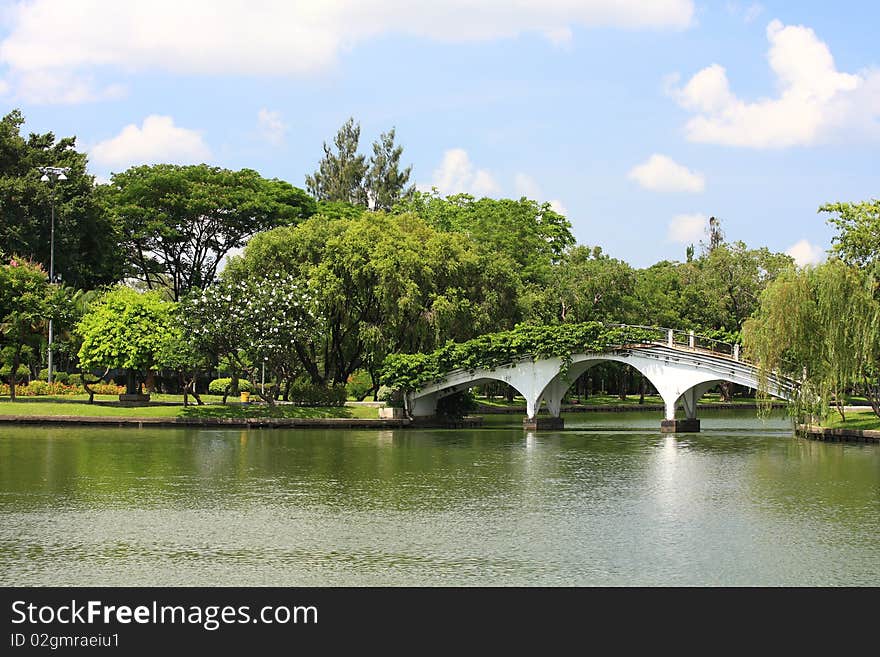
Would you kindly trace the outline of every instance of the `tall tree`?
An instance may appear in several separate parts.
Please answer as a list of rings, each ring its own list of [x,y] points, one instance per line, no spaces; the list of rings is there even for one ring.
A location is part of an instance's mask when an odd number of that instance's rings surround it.
[[[67,283],[75,287],[89,288],[118,280],[122,274],[122,259],[117,228],[96,198],[94,178],[86,172],[87,156],[75,149],[76,137],[57,139],[53,133],[21,135],[25,120],[20,110],[14,110],[0,120],[0,243],[7,256],[15,253],[41,263],[48,271],[50,260],[50,237],[52,202],[55,207],[55,271]],[[68,168],[65,181],[49,185],[41,180],[41,166],[59,166]]]
[[[541,287],[538,294],[539,302],[534,313],[544,323],[599,321],[623,323],[629,321],[633,306],[633,294],[636,276],[632,268],[626,263],[603,254],[600,247],[576,246],[569,250],[553,268],[547,285]]]
[[[427,351],[446,339],[466,339],[500,326],[511,326],[518,311],[519,280],[507,261],[499,268],[465,236],[437,230],[414,215],[363,211],[358,218],[316,216],[295,227],[275,229],[253,237],[242,258],[232,261],[224,274],[242,280],[270,280],[276,271],[304,284],[313,297],[319,329],[293,343],[302,366],[314,383],[344,383],[355,370],[364,369],[371,374],[377,389],[379,370],[386,353]]]
[[[482,198],[478,200],[467,194],[454,195],[443,198],[435,191],[431,193],[416,192],[397,206],[395,211],[415,213],[439,230],[461,233],[469,237],[481,252],[500,254],[510,259],[519,274],[526,283],[544,283],[551,264],[561,258],[564,252],[575,243],[569,221],[551,208],[549,203],[541,203],[525,198],[519,200]]]
[[[880,415],[880,400],[876,397],[880,360],[880,305],[872,296],[873,281],[860,270],[834,259],[817,267],[800,270],[789,269],[770,284],[761,296],[759,310],[746,322],[743,333],[747,354],[758,362],[764,377],[772,370],[802,381],[799,411],[820,414],[833,402],[845,421],[845,393],[854,384],[865,382],[876,414]]]
[[[367,193],[364,182],[368,167],[365,156],[357,154],[360,135],[360,125],[350,117],[338,131],[334,139],[335,150],[325,142],[323,146],[324,156],[319,164],[319,168],[312,175],[306,176],[306,188],[318,201],[340,201],[367,207]]]
[[[231,250],[241,247],[254,234],[273,227],[298,223],[315,212],[315,202],[304,191],[278,179],[266,180],[253,170],[232,171],[206,165],[188,166],[162,164],[136,167],[112,176],[111,184],[104,187],[105,201],[109,211],[117,220],[121,230],[131,276],[140,280],[150,289],[163,289],[176,301],[190,290],[203,289],[214,280],[219,264]]]
[[[400,170],[400,160],[403,150],[402,146],[396,146],[394,142],[395,136],[395,131],[393,127],[389,132],[382,134],[378,140],[373,143],[373,154],[369,162],[369,169],[366,174],[365,184],[370,203],[373,209],[389,211],[403,198],[412,194],[414,186],[407,188],[412,166]]]

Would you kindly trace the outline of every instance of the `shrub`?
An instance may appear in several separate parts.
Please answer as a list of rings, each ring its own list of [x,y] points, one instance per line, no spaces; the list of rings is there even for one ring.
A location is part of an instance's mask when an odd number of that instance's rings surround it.
[[[58,382],[49,383],[45,381],[37,380],[33,380],[27,384],[21,384],[16,386],[16,395],[25,397],[53,395],[74,395],[83,393],[82,388],[75,386],[71,386]],[[0,387],[0,395],[9,395],[9,384],[2,384]]]
[[[209,383],[208,390],[210,394],[221,395],[225,394],[226,388],[231,384],[232,378],[224,378],[214,379]],[[239,379],[238,384],[238,391],[253,392],[252,388],[249,381],[245,379]],[[230,395],[234,393],[234,391],[230,391]]]
[[[20,364],[17,371],[17,381],[19,382],[29,379],[30,375],[30,370],[26,365]],[[12,365],[7,363],[0,367],[0,377],[1,377],[8,382],[12,371]]]
[[[358,371],[350,376],[346,385],[346,388],[348,396],[358,400],[365,398],[372,391],[372,381],[368,372],[362,371]]]
[[[67,381],[68,385],[75,386],[82,386],[82,375],[78,374],[69,374]]]
[[[59,371],[57,370],[53,372],[53,382],[69,383],[69,374],[64,371]],[[43,381],[48,381],[48,368],[44,368],[40,370],[38,378]]]
[[[112,380],[110,382],[106,383],[89,384],[90,389],[96,394],[105,395],[115,395],[124,394],[127,387],[118,385]]]
[[[345,386],[340,385],[329,387],[307,383],[294,383],[291,387],[289,393],[289,399],[295,404],[301,406],[343,406],[347,398],[347,391]]]

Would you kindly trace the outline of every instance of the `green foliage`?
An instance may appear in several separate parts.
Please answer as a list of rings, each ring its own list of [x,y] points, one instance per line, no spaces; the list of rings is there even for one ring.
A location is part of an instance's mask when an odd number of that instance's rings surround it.
[[[367,207],[367,195],[363,180],[368,168],[365,156],[357,154],[361,126],[350,117],[339,130],[334,139],[336,152],[325,142],[323,146],[324,156],[314,174],[306,177],[306,186],[310,194],[320,201],[340,201]]]
[[[299,406],[308,406],[337,407],[344,406],[347,399],[347,393],[345,385],[325,386],[310,383],[298,382],[292,385],[290,389],[289,396],[290,401]]]
[[[157,292],[140,293],[126,286],[117,286],[106,293],[93,305],[77,326],[77,331],[83,341],[78,355],[83,371],[107,367],[140,370],[154,369],[161,364],[159,356],[164,342],[176,328],[174,317],[174,303],[163,300]]]
[[[873,281],[858,270],[838,260],[832,260],[818,267],[786,272],[770,285],[761,296],[760,308],[742,329],[747,356],[756,361],[761,369],[763,388],[769,372],[775,371],[802,382],[800,396],[793,410],[800,418],[807,414],[823,416],[829,404],[836,404],[842,416],[846,390],[855,383],[876,375],[880,346],[880,304],[872,297]]]
[[[53,382],[68,383],[70,375],[64,371],[53,371]],[[39,379],[43,381],[48,381],[48,368],[43,368],[39,373]]]
[[[512,325],[517,311],[517,277],[509,268],[489,266],[466,236],[438,231],[414,215],[362,212],[357,218],[316,216],[295,227],[280,228],[255,236],[246,247],[243,258],[229,263],[229,276],[239,280],[265,280],[280,272],[308,287],[317,311],[317,328],[308,339],[290,341],[303,368],[314,383],[346,383],[351,373],[364,368],[377,380],[383,359],[389,352],[430,350],[443,338],[467,339],[492,327]]]
[[[545,323],[563,322],[576,323],[590,321],[602,321],[625,322],[633,313],[632,304],[636,278],[636,272],[626,263],[603,254],[600,247],[576,246],[565,253],[551,270],[546,284],[542,286],[535,296],[534,317]]]
[[[21,135],[25,120],[20,110],[14,110],[0,120],[0,243],[7,256],[13,252],[40,263],[48,271],[50,259],[51,202],[54,196],[55,214],[55,273],[61,275],[65,283],[77,287],[92,287],[116,281],[121,274],[121,250],[119,246],[119,232],[111,217],[104,211],[94,187],[94,177],[86,172],[87,155],[77,150],[75,137],[57,139],[53,133]],[[52,184],[41,182],[40,166],[59,166],[68,168],[67,180]]]
[[[213,380],[209,383],[208,390],[210,394],[219,395],[227,394],[227,391],[234,392],[231,388],[232,378],[219,378]],[[238,392],[253,392],[250,382],[245,379],[239,379],[238,386]]]
[[[552,326],[521,325],[509,331],[487,334],[463,343],[448,342],[430,354],[394,354],[386,358],[381,379],[385,385],[406,390],[416,390],[442,378],[454,370],[473,370],[479,368],[492,368],[526,358],[540,359],[554,357],[563,358],[563,370],[567,370],[572,353],[603,351],[613,347],[647,342],[653,339],[652,331],[629,327],[607,326],[598,322],[588,322],[580,324],[567,324]]]
[[[396,203],[412,194],[414,186],[407,187],[411,172],[411,166],[401,170],[400,164],[403,148],[395,143],[395,128],[383,134],[372,145],[373,153],[368,162],[364,155],[359,155],[360,125],[350,117],[338,131],[334,139],[335,151],[325,142],[323,146],[324,154],[317,171],[306,177],[307,190],[319,201],[319,206],[329,203],[331,207],[323,206],[330,216],[339,216],[338,211],[345,206],[367,208],[389,212]]]
[[[16,377],[18,381],[27,379],[30,375],[30,371],[28,367],[22,364],[18,368]],[[12,369],[12,364],[6,363],[0,367],[0,378],[2,378],[8,382]]]
[[[368,372],[361,370],[350,375],[346,384],[347,395],[358,400],[363,400],[373,389],[373,385],[372,380]]]
[[[264,364],[274,381],[291,379],[301,372],[299,351],[316,339],[320,318],[316,314],[314,297],[306,284],[291,276],[277,272],[268,272],[263,276],[249,276],[239,263],[229,267],[219,282],[200,293],[190,295],[181,303],[178,319],[182,332],[181,340],[189,343],[183,349],[191,363],[198,358],[211,362],[226,361],[234,370],[253,380]]]
[[[874,200],[858,203],[832,203],[821,206],[818,212],[834,214],[827,221],[839,231],[832,239],[832,252],[845,262],[857,267],[871,270],[877,278],[880,273],[880,200]]]
[[[10,355],[10,383],[15,391],[14,386],[22,356],[29,350],[37,351],[50,318],[58,320],[61,325],[69,321],[71,308],[67,290],[58,284],[49,284],[45,272],[39,264],[14,257],[6,264],[0,265],[0,333],[5,353]]]
[[[315,202],[302,191],[280,180],[266,180],[253,170],[232,171],[206,165],[186,166],[160,164],[135,167],[112,176],[111,184],[103,188],[104,200],[109,211],[120,227],[131,275],[142,281],[150,289],[165,289],[173,300],[177,300],[191,290],[202,290],[214,280],[218,267],[230,250],[243,246],[250,236],[272,227],[297,223],[315,212]]]
[[[393,127],[388,133],[383,133],[377,141],[373,143],[373,152],[365,178],[365,185],[373,210],[391,211],[395,204],[399,203],[401,199],[411,195],[414,191],[414,186],[406,187],[411,175],[411,166],[401,170],[400,163],[403,147],[394,145],[395,131]]]
[[[482,198],[478,200],[468,194],[459,194],[443,198],[434,190],[432,194],[417,192],[397,205],[394,211],[415,213],[436,229],[466,235],[476,244],[480,252],[502,258],[519,273],[525,283],[539,283],[543,281],[548,267],[575,243],[568,220],[551,208],[549,203],[540,204],[525,197],[519,200]]]

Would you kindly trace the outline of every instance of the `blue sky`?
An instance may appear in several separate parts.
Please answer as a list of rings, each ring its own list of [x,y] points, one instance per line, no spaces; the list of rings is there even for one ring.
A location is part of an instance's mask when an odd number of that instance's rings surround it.
[[[790,252],[801,262],[817,261],[833,235],[816,209],[824,202],[865,200],[880,196],[880,48],[875,44],[880,5],[873,2],[699,2],[688,0],[523,0],[515,6],[499,0],[431,2],[391,0],[273,2],[269,0],[114,1],[110,0],[0,0],[0,104],[24,110],[28,130],[73,134],[90,155],[91,171],[103,179],[136,163],[204,161],[229,168],[249,167],[300,186],[321,157],[321,147],[350,115],[362,124],[362,150],[392,125],[420,187],[501,197],[527,195],[565,210],[578,240],[642,267],[662,259],[683,259],[686,245],[700,240],[707,216],[720,216],[727,238]]]

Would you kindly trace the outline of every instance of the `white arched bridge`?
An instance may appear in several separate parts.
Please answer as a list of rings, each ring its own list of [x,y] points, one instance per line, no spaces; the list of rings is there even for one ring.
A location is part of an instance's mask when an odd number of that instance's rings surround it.
[[[699,432],[699,421],[696,417],[697,403],[703,394],[722,382],[729,382],[752,388],[759,388],[758,367],[741,359],[739,346],[710,339],[688,332],[650,327],[632,327],[650,331],[658,339],[619,346],[602,352],[573,354],[566,372],[562,358],[533,359],[528,357],[496,367],[452,371],[440,380],[407,395],[407,406],[413,418],[435,416],[438,401],[442,398],[478,385],[499,381],[509,384],[525,398],[528,412],[523,424],[527,429],[560,428],[564,425],[560,414],[562,400],[573,383],[592,366],[609,361],[624,363],[639,371],[655,387],[665,404],[665,418],[661,423],[661,432]],[[769,395],[790,401],[798,385],[790,379],[771,374],[765,384]],[[537,418],[542,402],[546,403],[550,416]],[[676,419],[676,410],[682,407],[685,417]]]

